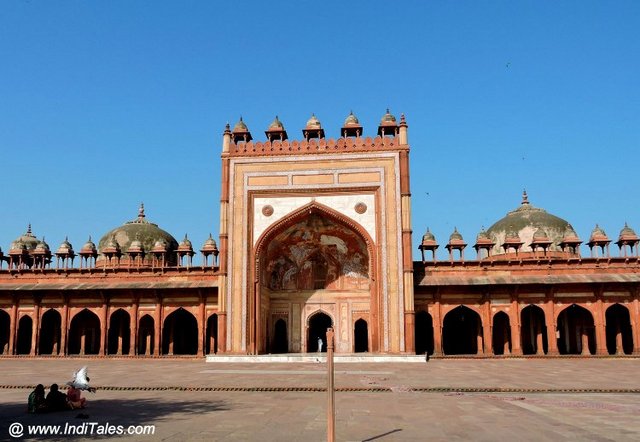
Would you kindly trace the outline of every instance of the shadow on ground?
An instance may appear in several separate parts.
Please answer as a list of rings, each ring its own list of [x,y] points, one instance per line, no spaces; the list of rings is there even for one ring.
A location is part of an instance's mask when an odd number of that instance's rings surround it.
[[[87,408],[80,410],[74,410],[37,414],[30,414],[26,412],[26,403],[8,403],[0,404],[0,440],[9,440],[9,426],[13,423],[18,422],[24,426],[25,436],[19,440],[40,440],[47,437],[41,436],[28,436],[27,425],[60,425],[62,429],[67,424],[71,426],[79,426],[85,423],[89,424],[95,422],[100,425],[109,424],[115,426],[119,425],[124,427],[135,426],[156,425],[162,422],[175,422],[189,419],[189,415],[196,414],[204,414],[229,410],[227,402],[218,400],[205,401],[199,400],[190,401],[188,400],[172,401],[159,398],[125,399],[93,399],[89,398],[90,402]],[[75,436],[75,438],[100,438],[115,437],[111,435],[96,435],[94,429],[94,434],[83,434]],[[74,438],[71,434],[57,438],[66,440]],[[85,418],[78,417],[80,413],[85,414]],[[49,439],[57,439],[50,436]]]

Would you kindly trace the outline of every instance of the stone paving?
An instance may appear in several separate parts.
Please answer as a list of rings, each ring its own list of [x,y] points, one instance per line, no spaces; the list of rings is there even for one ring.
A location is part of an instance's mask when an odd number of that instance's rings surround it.
[[[326,365],[321,363],[266,363],[254,364],[206,363],[202,360],[66,359],[0,359],[0,440],[9,440],[9,426],[16,422],[23,425],[46,424],[85,426],[87,434],[52,438],[48,440],[116,439],[121,440],[326,441],[326,393],[321,391],[326,385]],[[336,363],[336,386],[345,390],[336,393],[336,433],[338,441],[454,441],[458,440],[505,441],[609,440],[613,441],[640,440],[640,359],[617,359],[560,358],[556,359],[438,359],[423,363]],[[88,394],[87,419],[78,418],[74,411],[35,415],[25,414],[28,385],[57,383],[64,384],[76,369],[87,364],[92,382],[98,389],[96,394]],[[94,431],[107,424],[116,426],[155,425],[154,435],[122,436],[96,436]],[[42,436],[25,435],[21,440],[40,440]],[[94,436],[87,433],[93,424]],[[257,388],[274,391],[248,391]]]

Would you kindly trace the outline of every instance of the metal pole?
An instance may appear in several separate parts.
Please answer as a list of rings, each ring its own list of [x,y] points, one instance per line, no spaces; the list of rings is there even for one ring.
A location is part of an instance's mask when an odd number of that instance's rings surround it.
[[[333,364],[334,336],[333,328],[329,327],[327,330],[326,336],[327,342],[327,358],[328,380],[328,386],[327,390],[328,394],[327,413],[327,442],[335,442],[335,412],[334,389],[334,368]]]

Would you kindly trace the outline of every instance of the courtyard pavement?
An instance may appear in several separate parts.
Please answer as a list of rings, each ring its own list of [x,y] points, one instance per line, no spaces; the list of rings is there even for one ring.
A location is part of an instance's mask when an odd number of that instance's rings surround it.
[[[0,358],[0,440],[41,440],[45,436],[29,434],[29,425],[60,425],[84,434],[48,436],[48,440],[76,440],[107,439],[152,441],[156,440],[233,441],[326,441],[326,365],[322,363],[206,363],[202,360],[178,359]],[[422,363],[336,363],[336,440],[341,441],[544,441],[572,440],[589,441],[640,441],[640,358],[581,358],[523,359],[435,359]],[[95,394],[87,393],[89,404],[82,419],[76,411],[31,415],[26,413],[26,401],[31,385],[42,383],[47,387],[54,382],[63,385],[83,364],[88,366],[92,384],[99,388]],[[109,427],[155,426],[153,435],[96,435]],[[21,427],[11,424],[21,424],[24,436],[11,439],[9,429],[16,431]]]

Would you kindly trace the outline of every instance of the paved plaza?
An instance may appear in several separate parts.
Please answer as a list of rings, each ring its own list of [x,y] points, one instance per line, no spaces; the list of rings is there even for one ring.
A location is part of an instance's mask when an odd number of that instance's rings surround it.
[[[202,360],[180,359],[17,359],[0,359],[0,440],[18,440],[9,438],[9,425],[20,422],[27,434],[29,424],[51,424],[84,428],[82,436],[59,436],[48,440],[115,439],[120,440],[326,441],[326,365],[322,363],[206,363]],[[640,358],[573,358],[533,359],[435,359],[421,363],[336,363],[336,433],[338,441],[475,441],[640,440]],[[88,365],[92,384],[99,388],[96,394],[86,394],[90,402],[83,419],[74,411],[37,415],[26,415],[27,385],[65,383],[76,369]],[[154,435],[120,436],[96,435],[95,428],[107,426],[155,426]],[[38,440],[44,437],[25,434],[20,440]],[[88,429],[92,424],[95,434],[90,435]]]

